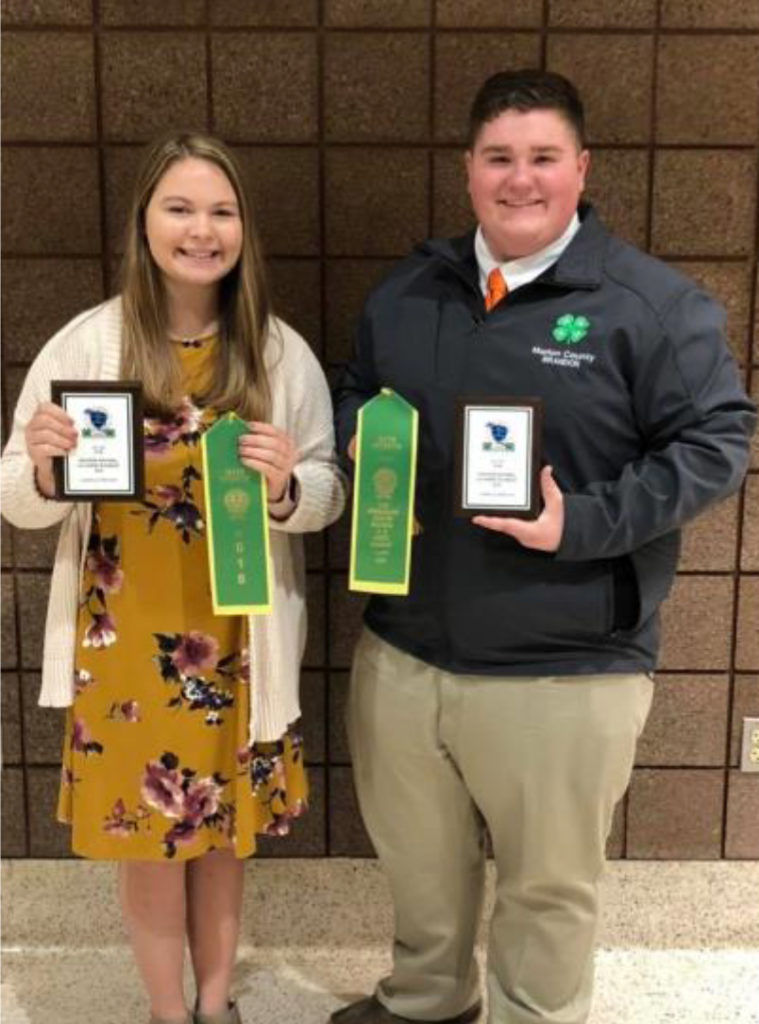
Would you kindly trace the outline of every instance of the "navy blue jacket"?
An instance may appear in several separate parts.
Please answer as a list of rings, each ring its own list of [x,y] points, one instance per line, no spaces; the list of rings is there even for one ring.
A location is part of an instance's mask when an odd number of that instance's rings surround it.
[[[533,282],[513,292],[489,314],[484,311],[472,236],[427,242],[397,266],[367,298],[357,330],[355,351],[335,395],[339,451],[344,452],[355,430],[356,410],[383,386],[394,388],[418,409],[420,426],[416,512],[423,531],[413,540],[411,589],[408,598],[372,596],[365,615],[369,627],[394,646],[452,672],[488,675],[563,675],[654,670],[658,646],[658,607],[670,590],[678,559],[681,525],[741,486],[757,411],[744,392],[723,338],[724,310],[689,278],[609,234],[591,208],[582,206],[580,229],[557,262]],[[543,455],[565,496],[565,524],[560,549],[552,555],[522,548],[516,541],[453,516],[454,403],[457,395],[541,396],[544,403]],[[568,314],[589,321],[569,339],[555,340],[556,320]]]

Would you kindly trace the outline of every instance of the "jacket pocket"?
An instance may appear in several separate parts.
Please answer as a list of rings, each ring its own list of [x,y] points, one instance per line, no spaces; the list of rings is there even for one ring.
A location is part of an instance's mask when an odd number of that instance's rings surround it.
[[[631,627],[634,631],[647,622],[657,611],[670,592],[675,575],[680,549],[680,532],[676,531],[660,537],[636,551],[632,552],[629,557],[637,582],[639,605],[638,621]]]
[[[497,569],[491,564],[489,574],[479,575],[479,586],[454,589],[449,629],[461,656],[488,661],[512,660],[504,654],[520,651],[550,651],[591,643],[611,633],[614,613],[613,577],[609,563],[599,562],[572,565],[534,555],[532,560],[519,558]]]

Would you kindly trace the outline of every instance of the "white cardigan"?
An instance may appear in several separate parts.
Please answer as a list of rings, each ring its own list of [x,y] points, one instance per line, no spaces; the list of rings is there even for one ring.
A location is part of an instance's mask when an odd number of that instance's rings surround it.
[[[299,676],[306,635],[305,566],[301,533],[321,530],[338,518],[345,504],[346,482],[335,461],[331,400],[323,372],[307,343],[284,322],[271,318],[265,354],[272,396],[271,422],[293,436],[299,454],[294,473],[297,480],[298,503],[285,520],[270,518],[270,551],[273,589],[271,615],[249,617],[251,697],[250,740],[277,740],[299,715]],[[46,344],[30,368],[15,411],[12,433],[3,455],[0,494],[2,513],[9,522],[22,528],[43,528],[62,523],[52,576],[45,635],[40,705],[65,707],[73,702],[75,639],[81,581],[92,518],[91,503],[47,501],[38,491],[34,481],[34,467],[27,453],[23,430],[40,402],[49,401],[51,379],[116,380],[121,372],[121,301],[117,297],[73,319]]]

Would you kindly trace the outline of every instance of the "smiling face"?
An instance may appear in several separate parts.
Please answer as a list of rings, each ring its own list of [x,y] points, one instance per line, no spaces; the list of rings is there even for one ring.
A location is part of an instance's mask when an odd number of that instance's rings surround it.
[[[163,275],[167,286],[215,288],[220,280],[236,265],[242,249],[243,229],[236,192],[225,174],[214,162],[188,156],[171,164],[156,186],[145,211],[145,228],[148,246],[153,259]]]
[[[491,253],[500,261],[527,256],[544,248],[563,234],[576,210],[584,185],[589,159],[588,150],[581,150],[572,127],[560,113],[551,109],[537,109],[524,112],[509,109],[483,125],[466,157],[468,189],[474,210]]]

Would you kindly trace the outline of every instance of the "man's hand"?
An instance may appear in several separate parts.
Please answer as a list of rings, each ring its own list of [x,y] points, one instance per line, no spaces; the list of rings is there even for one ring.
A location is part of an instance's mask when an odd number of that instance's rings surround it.
[[[347,453],[350,459],[355,462],[356,442],[356,435],[354,434],[351,438],[348,445],[347,449]]]
[[[544,503],[544,507],[539,517],[533,521],[497,516],[477,516],[472,519],[473,524],[511,536],[525,547],[546,552],[553,552],[558,549],[563,534],[564,518],[563,496],[561,491],[553,478],[551,466],[545,466],[540,474],[541,490]]]

